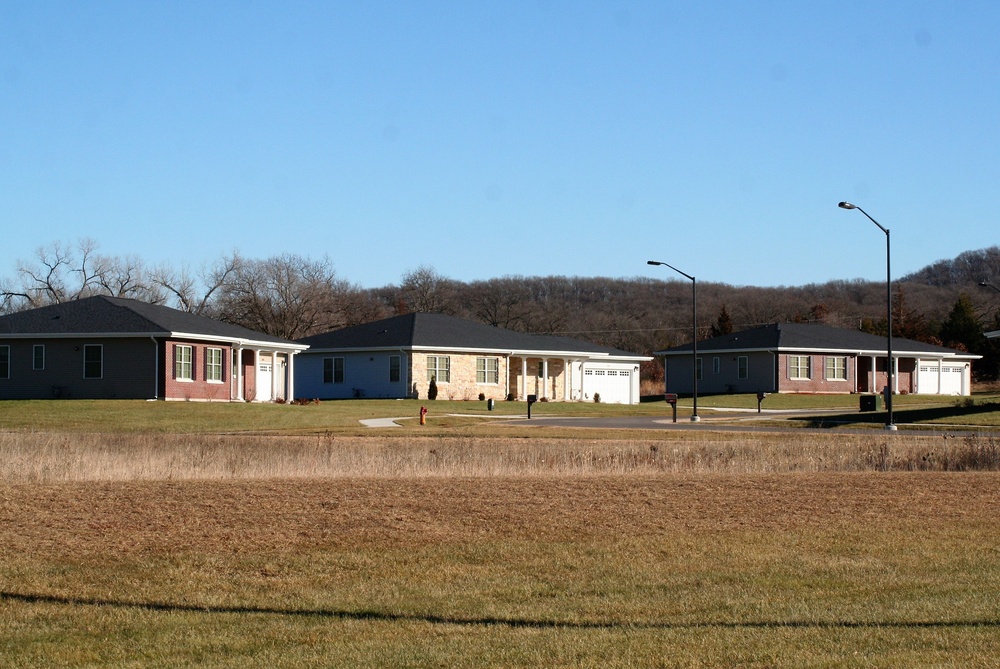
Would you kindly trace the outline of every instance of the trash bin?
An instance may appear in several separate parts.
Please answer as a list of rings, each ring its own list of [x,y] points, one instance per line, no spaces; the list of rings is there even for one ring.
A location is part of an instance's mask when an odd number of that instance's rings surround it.
[[[860,396],[860,411],[867,412],[877,411],[881,409],[882,401],[882,396],[878,394],[868,394]]]
[[[489,411],[493,411],[494,409],[494,401],[492,398],[487,400],[487,407]]]

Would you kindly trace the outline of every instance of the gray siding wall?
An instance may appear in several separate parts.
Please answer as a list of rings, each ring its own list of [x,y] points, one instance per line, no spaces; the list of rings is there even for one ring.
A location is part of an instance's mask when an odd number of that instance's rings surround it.
[[[0,399],[150,399],[158,396],[155,364],[158,344],[149,339],[26,339],[0,341],[0,346],[9,344],[11,362],[10,379],[0,379]],[[101,379],[84,379],[84,350],[86,345],[101,345],[103,349],[103,371]],[[44,370],[33,369],[33,346],[44,345],[45,355]]]
[[[699,357],[702,362],[702,375],[698,383],[699,394],[775,392],[775,356],[768,352],[751,352],[746,354],[699,352]],[[669,393],[688,394],[692,392],[692,355],[687,355],[665,357],[665,391]],[[739,379],[738,357],[746,355],[748,366],[748,379]],[[714,372],[714,358],[719,358],[719,373]]]
[[[301,353],[296,356],[294,377],[295,397],[305,399],[347,399],[355,397],[355,391],[360,389],[362,397],[373,398],[408,398],[407,380],[411,383],[410,374],[409,356],[399,351],[358,353]],[[323,359],[342,356],[345,362],[343,383],[323,383]],[[389,383],[390,356],[400,356],[401,378],[398,383]]]

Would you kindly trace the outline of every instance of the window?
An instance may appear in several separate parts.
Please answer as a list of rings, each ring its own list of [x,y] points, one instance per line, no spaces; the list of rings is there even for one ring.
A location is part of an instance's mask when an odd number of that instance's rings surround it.
[[[720,357],[716,356],[717,357],[713,357],[713,374],[719,375],[721,369],[721,361]]]
[[[175,361],[175,368],[174,375],[177,380],[187,380],[189,381],[193,379],[193,351],[191,346],[187,345],[177,345],[174,347]]]
[[[748,356],[740,356],[737,358],[738,364],[738,379],[748,379]]]
[[[495,357],[481,357],[476,359],[476,382],[480,384],[497,384],[499,380],[499,359]]]
[[[703,358],[696,358],[696,377],[698,381],[702,380],[703,374]]]
[[[427,356],[427,381],[434,379],[438,383],[450,383],[450,357],[446,356]]]
[[[103,345],[84,345],[84,379],[99,379],[103,378]]]
[[[389,382],[394,383],[400,382],[401,378],[401,357],[397,355],[395,356],[390,356],[389,361]]]
[[[0,379],[10,379],[10,348],[7,344],[3,346],[0,346]]]
[[[206,371],[205,372],[205,379],[210,382],[222,382],[223,378],[223,353],[221,348],[207,348],[205,358]]]
[[[323,383],[344,383],[345,373],[345,359],[342,357],[336,357],[332,358],[323,358]]]
[[[45,349],[44,345],[33,345],[33,370],[44,370],[45,366]]]
[[[825,363],[825,378],[828,380],[847,380],[847,357],[827,356]]]
[[[794,379],[810,379],[810,356],[788,356],[788,366],[789,378]]]

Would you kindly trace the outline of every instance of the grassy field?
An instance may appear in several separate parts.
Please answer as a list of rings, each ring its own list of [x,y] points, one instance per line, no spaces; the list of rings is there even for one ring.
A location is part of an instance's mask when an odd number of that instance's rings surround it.
[[[917,473],[385,479],[44,484],[0,486],[0,666],[556,667],[993,666],[1000,651],[1000,547],[997,540],[1000,475]]]
[[[447,437],[456,426],[465,432],[479,428],[488,432],[496,419],[524,416],[527,408],[524,402],[496,402],[491,412],[484,401],[368,400],[331,401],[301,406],[273,404],[160,402],[120,400],[23,401],[0,401],[0,430],[59,432],[195,434],[371,434],[371,429],[362,426],[359,421],[368,418],[404,418],[399,423],[402,428]],[[895,398],[894,409],[897,423],[978,427],[1000,427],[1000,393],[993,392],[964,398],[904,394]],[[762,407],[769,410],[794,410],[806,413],[782,424],[804,426],[851,426],[877,424],[885,421],[885,412],[860,413],[858,395],[768,395]],[[663,400],[632,405],[616,405],[585,403],[534,403],[532,416],[671,416],[671,408]],[[756,395],[719,395],[699,397],[699,413],[708,419],[728,415],[726,409],[757,409]],[[685,419],[691,414],[691,398],[681,398],[678,403],[678,418]],[[427,426],[418,426],[420,407],[428,407]]]
[[[248,667],[892,667],[995,667],[1000,640],[1000,438],[982,435],[905,433],[634,431],[504,429],[483,418],[449,422],[449,413],[481,414],[478,403],[432,403],[430,425],[374,430],[357,427],[360,418],[413,415],[420,403],[346,402],[304,406],[105,402],[0,402],[0,667]],[[661,404],[598,408],[609,416],[664,409]],[[542,411],[594,412],[592,405],[548,405]],[[498,403],[495,412],[517,413],[513,404]],[[970,409],[951,400],[936,407]],[[908,397],[914,409],[934,409]]]

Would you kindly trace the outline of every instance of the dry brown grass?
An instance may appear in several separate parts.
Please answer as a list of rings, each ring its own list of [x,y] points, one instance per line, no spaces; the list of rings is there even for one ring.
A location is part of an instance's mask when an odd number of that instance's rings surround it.
[[[83,434],[15,432],[0,434],[0,481],[25,482],[382,477],[468,477],[645,475],[665,473],[749,473],[917,470],[1000,470],[1000,438],[983,436],[855,435],[791,432],[782,434],[689,432],[622,439],[555,438],[535,437],[301,436]]]
[[[429,545],[516,540],[580,543],[640,537],[687,537],[736,531],[776,533],[810,530],[830,534],[859,526],[919,529],[930,521],[936,529],[956,523],[995,527],[1000,513],[1000,481],[995,474],[945,474],[939,473],[857,474],[806,473],[793,475],[723,475],[600,476],[577,479],[539,478],[365,479],[246,481],[126,482],[0,485],[0,546],[5,557],[30,556],[37,561],[86,560],[96,557],[110,561],[138,556],[197,554],[201,556],[261,555],[392,546],[418,551]]]
[[[1000,515],[1000,473],[883,472],[885,436],[812,439],[726,435],[604,442],[558,439],[496,439],[163,437],[20,434],[0,437],[0,666],[538,667],[739,666],[990,666],[999,651],[997,519]],[[892,438],[891,452],[951,447],[946,440]]]

